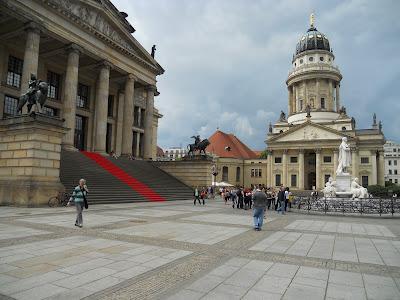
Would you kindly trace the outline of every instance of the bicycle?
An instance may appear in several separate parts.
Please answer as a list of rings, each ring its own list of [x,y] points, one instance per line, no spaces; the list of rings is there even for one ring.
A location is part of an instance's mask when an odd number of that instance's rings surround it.
[[[50,197],[48,201],[48,205],[49,207],[62,206],[67,206],[68,203],[70,198],[69,194],[65,192],[59,192],[57,196]]]

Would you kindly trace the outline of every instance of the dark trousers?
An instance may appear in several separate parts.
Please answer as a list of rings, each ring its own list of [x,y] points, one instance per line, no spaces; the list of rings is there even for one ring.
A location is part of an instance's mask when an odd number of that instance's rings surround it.
[[[239,197],[238,200],[237,208],[243,209],[243,198]]]
[[[196,205],[196,201],[198,201],[200,205],[201,203],[199,196],[195,196],[194,201],[194,205]]]

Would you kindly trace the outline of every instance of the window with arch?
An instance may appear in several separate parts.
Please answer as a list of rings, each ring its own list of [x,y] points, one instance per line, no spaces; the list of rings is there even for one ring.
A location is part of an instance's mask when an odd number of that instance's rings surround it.
[[[325,105],[325,99],[323,98],[321,98],[321,109],[325,109],[326,108]]]
[[[225,165],[222,169],[222,181],[228,181],[228,167],[226,166]]]
[[[320,61],[324,61],[324,57],[320,57],[320,59],[319,57]]]
[[[239,182],[240,180],[240,176],[241,178],[240,174],[240,170],[241,172],[240,167],[237,167],[236,170],[236,182]]]
[[[309,57],[309,61],[312,62],[313,61],[313,57]]]
[[[346,127],[342,127],[342,131],[346,131]]]
[[[303,63],[303,59],[300,59],[300,64],[302,64]]]

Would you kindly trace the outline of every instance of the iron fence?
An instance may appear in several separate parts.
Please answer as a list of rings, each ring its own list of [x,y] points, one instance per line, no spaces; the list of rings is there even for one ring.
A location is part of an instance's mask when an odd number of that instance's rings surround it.
[[[396,198],[377,198],[355,199],[331,198],[305,197],[296,197],[291,206],[299,210],[308,211],[314,211],[326,213],[333,213],[369,215],[375,214],[376,215],[389,215],[400,214],[400,199]]]

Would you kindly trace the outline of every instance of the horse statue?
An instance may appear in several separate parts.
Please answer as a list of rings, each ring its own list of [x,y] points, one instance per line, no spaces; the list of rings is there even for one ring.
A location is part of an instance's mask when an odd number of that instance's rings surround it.
[[[188,156],[193,156],[195,151],[199,151],[201,155],[203,151],[204,155],[207,153],[206,152],[205,150],[210,143],[208,140],[208,139],[201,140],[199,135],[190,137],[195,139],[195,143],[191,144],[188,144],[187,149],[188,147]]]
[[[17,112],[21,112],[23,107],[27,102],[28,113],[32,113],[32,108],[34,104],[40,114],[44,104],[47,98],[48,85],[45,81],[37,80],[35,75],[31,73],[31,78],[28,84],[28,91],[24,94],[20,96],[18,104]]]

